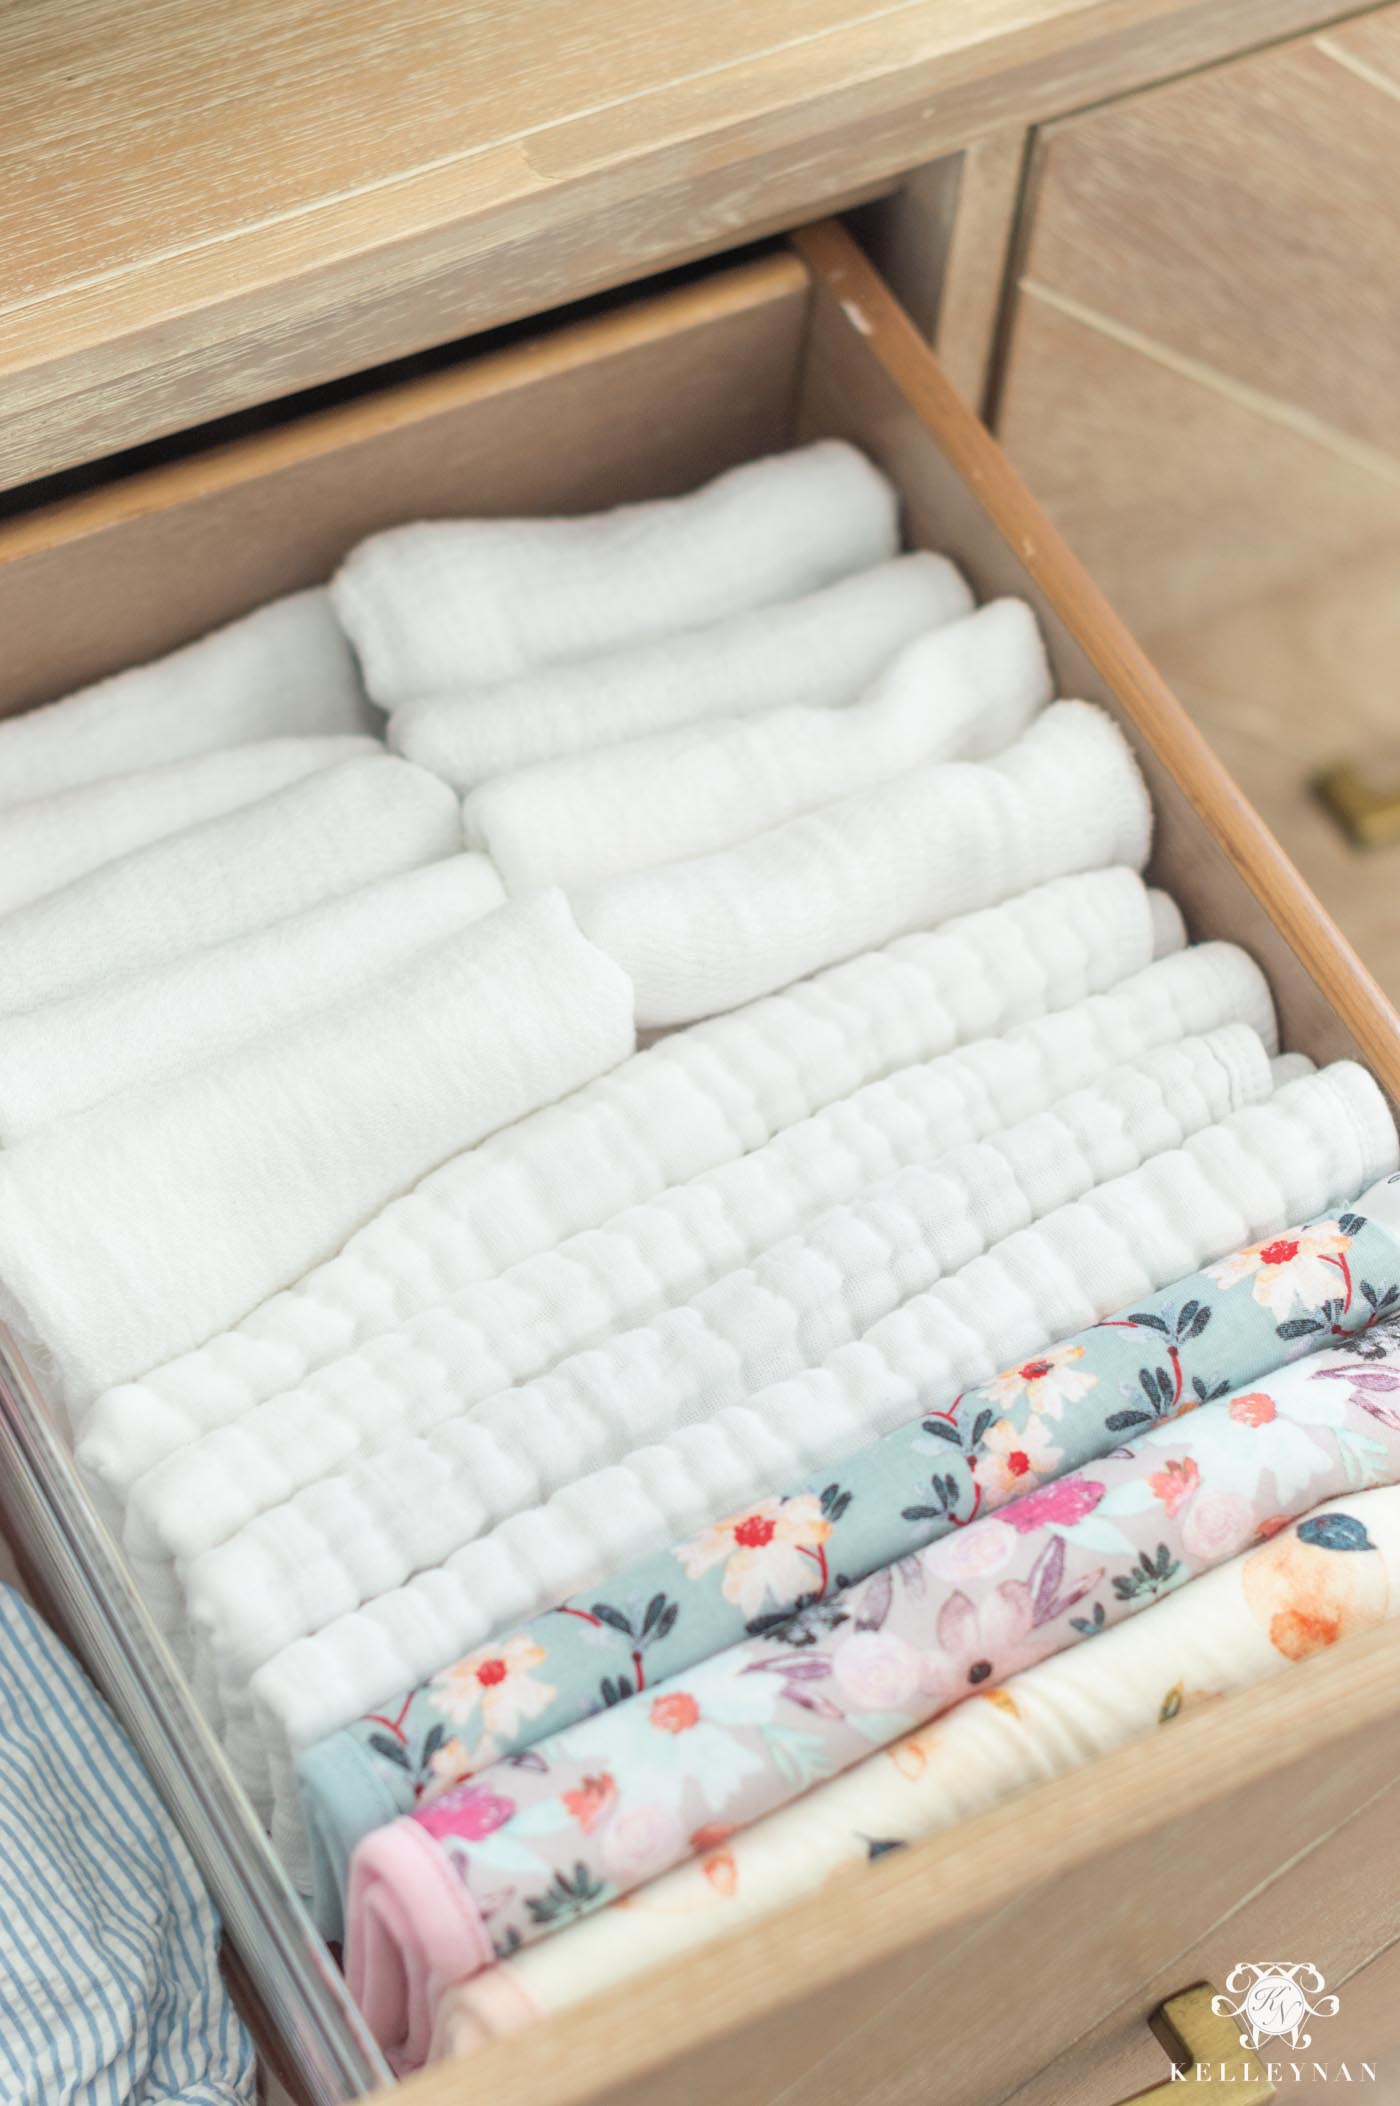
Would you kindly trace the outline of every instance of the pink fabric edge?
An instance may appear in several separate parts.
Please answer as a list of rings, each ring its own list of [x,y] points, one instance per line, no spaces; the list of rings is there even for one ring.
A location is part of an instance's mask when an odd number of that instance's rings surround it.
[[[495,1955],[478,1909],[435,1843],[409,1817],[402,1817],[362,1840],[352,1856],[349,1881],[345,1965],[347,1984],[373,2035],[398,2069],[415,2069],[427,2058],[432,2011],[443,1990],[491,1965]]]
[[[474,1979],[449,1985],[439,2000],[434,2019],[429,2061],[438,2061],[475,2051],[495,2040],[518,2033],[544,2015],[523,1985],[498,1964],[481,1972]]]

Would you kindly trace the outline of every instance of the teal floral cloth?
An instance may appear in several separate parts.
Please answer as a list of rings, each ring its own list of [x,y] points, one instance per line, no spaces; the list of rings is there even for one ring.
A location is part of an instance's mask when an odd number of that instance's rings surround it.
[[[349,1853],[364,1834],[480,1769],[639,1693],[748,1636],[761,1636],[794,1614],[1032,1488],[1300,1356],[1355,1334],[1400,1307],[1400,1234],[1365,1213],[1369,1193],[1349,1212],[1294,1228],[1243,1249],[913,1420],[808,1484],[745,1509],[475,1651],[302,1755],[298,1776],[314,1868],[314,1906],[323,1931],[338,1937]],[[1375,1187],[1384,1214],[1400,1217],[1394,1193]]]
[[[352,1992],[370,1989],[370,2021],[392,2052],[415,2004],[624,1894],[784,1805],[977,1691],[1104,1631],[1326,1501],[1400,1476],[1400,1317],[1375,1327],[1362,1355],[1354,1338],[1176,1416],[1145,1415],[1131,1443],[1083,1470],[1039,1485],[847,1589],[821,1598],[683,1674],[586,1719],[460,1784],[361,1842],[351,1864],[346,1958]],[[1341,1226],[1319,1237],[1317,1260],[1343,1256]],[[1253,1267],[1242,1256],[1232,1277],[1240,1284],[1274,1261],[1263,1255]],[[1343,1534],[1357,1524],[1344,1517],[1327,1525]]]

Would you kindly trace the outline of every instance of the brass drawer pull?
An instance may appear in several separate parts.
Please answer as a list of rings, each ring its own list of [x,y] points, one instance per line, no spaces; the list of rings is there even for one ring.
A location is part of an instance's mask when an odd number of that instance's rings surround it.
[[[1314,791],[1346,835],[1360,848],[1375,849],[1400,842],[1400,783],[1393,776],[1380,783],[1355,763],[1342,763],[1314,778]]]
[[[1181,2074],[1132,2095],[1120,2106],[1158,2106],[1158,2102],[1181,2101],[1229,2085],[1228,2097],[1234,2106],[1262,2106],[1278,2097],[1276,2087],[1267,2080],[1261,2061],[1241,2048],[1238,2018],[1217,2015],[1213,2008],[1217,1992],[1208,1984],[1199,1984],[1171,1998],[1155,2010],[1148,2022]],[[1193,2084],[1189,2095],[1182,2087],[1183,2076],[1191,2079],[1200,2065],[1211,2071]]]

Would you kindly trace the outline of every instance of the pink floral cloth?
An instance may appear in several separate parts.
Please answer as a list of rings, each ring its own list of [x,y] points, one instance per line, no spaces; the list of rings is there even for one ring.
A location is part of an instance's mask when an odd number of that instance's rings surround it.
[[[785,1804],[979,1690],[1113,1625],[1331,1497],[1400,1478],[1400,1325],[1386,1320],[1372,1331],[1373,1357],[1340,1346],[1156,1425],[1094,1466],[1044,1485],[787,1621],[458,1785],[363,1841],[352,1858],[346,1959],[350,1983],[379,2039],[409,2067],[425,2054],[433,1999],[449,1984],[586,1914]]]

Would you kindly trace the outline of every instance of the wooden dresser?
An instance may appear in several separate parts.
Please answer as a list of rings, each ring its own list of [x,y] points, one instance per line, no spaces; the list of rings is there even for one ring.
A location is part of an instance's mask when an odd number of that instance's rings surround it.
[[[0,708],[28,707],[326,573],[361,533],[424,512],[572,509],[683,488],[734,459],[823,432],[856,438],[901,484],[913,540],[949,550],[980,592],[1027,595],[1044,621],[1061,690],[1105,701],[1136,743],[1160,814],[1153,873],[1179,896],[1195,936],[1234,936],[1267,965],[1290,1044],[1323,1059],[1357,1052],[1400,1100],[1400,1022],[1100,591],[1150,644],[1232,766],[1293,826],[1271,720],[1211,706],[1222,665],[1256,667],[1260,608],[1284,692],[1305,630],[1321,666],[1385,643],[1384,570],[1400,489],[1390,383],[1400,296],[1395,190],[1400,11],[1351,12],[1313,0],[780,0],[704,7],[380,0],[206,10],[190,0],[35,0],[0,19],[4,242],[0,244]],[[406,2106],[678,2106],[812,2100],[827,2106],[1108,2106],[1168,2074],[1146,2020],[1173,1993],[1295,1944],[1344,1999],[1331,2055],[1371,2059],[1400,2097],[1400,1625],[1371,1635],[823,1892],[770,1923],[401,2089]],[[54,1504],[35,1406],[15,1374],[0,1383],[0,1504],[7,1526],[149,1759],[225,1910],[234,1973],[292,2096],[324,2103],[371,2092],[383,2075],[91,1515]],[[1345,910],[1386,964],[1385,914]]]

